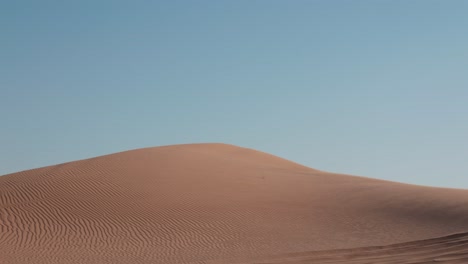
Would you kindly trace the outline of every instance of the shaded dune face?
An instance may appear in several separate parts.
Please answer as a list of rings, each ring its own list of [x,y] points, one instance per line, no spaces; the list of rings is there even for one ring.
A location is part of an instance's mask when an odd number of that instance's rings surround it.
[[[227,263],[231,262],[256,263],[374,263],[367,258],[353,258],[348,251],[339,249],[354,248],[365,257],[391,257],[388,263],[405,263],[392,260],[413,251],[432,260],[453,249],[451,242],[465,241],[463,234],[455,238],[449,235],[468,231],[468,191],[462,190],[424,187],[318,171],[265,153],[224,144],[192,144],[140,149],[0,176],[0,263]],[[461,263],[462,257],[439,259],[448,263]],[[420,250],[418,245],[424,245],[432,254]],[[395,244],[384,249],[374,247]],[[458,249],[468,247],[462,242]],[[414,244],[401,244],[410,241]]]

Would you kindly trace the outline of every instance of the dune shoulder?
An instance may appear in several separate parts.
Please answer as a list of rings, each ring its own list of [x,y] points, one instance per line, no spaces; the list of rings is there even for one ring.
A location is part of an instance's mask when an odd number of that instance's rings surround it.
[[[0,241],[1,263],[200,263],[240,261],[266,261],[254,263],[368,263],[375,258],[381,263],[403,263],[397,260],[406,256],[408,261],[438,261],[442,263],[458,263],[466,258],[465,252],[468,228],[468,190],[426,187],[320,171],[260,151],[224,144],[187,144],[133,150],[0,176]]]

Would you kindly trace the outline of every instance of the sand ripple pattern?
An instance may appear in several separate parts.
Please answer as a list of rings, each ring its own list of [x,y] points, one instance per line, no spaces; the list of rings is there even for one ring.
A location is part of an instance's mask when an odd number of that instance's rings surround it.
[[[293,253],[281,256],[272,257],[248,263],[265,264],[294,264],[319,263],[338,264],[342,263],[353,264],[369,264],[373,263],[388,264],[422,264],[429,263],[452,264],[463,264],[468,263],[468,233],[462,233],[444,237],[385,246],[381,246],[336,250],[311,252]]]
[[[468,226],[468,191],[461,190],[423,187],[323,172],[258,151],[222,144],[192,144],[140,149],[0,176],[0,264],[45,263],[49,264],[86,263],[229,263],[234,262],[257,263],[406,263],[397,260],[404,257],[411,263],[425,263],[431,261],[442,263],[462,263],[465,255]],[[358,248],[355,250],[333,250],[338,248]],[[374,247],[391,244],[395,246]],[[447,236],[456,233],[461,235]]]

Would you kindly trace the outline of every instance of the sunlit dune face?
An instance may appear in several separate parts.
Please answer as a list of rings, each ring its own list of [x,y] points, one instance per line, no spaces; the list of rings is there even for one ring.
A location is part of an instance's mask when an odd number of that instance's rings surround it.
[[[258,151],[222,144],[192,144],[140,149],[0,176],[0,263],[237,263],[319,263],[326,260],[330,263],[367,263],[374,258],[380,263],[423,263],[437,259],[449,263],[460,263],[465,256],[468,226],[468,191],[452,189],[431,188],[323,172]]]

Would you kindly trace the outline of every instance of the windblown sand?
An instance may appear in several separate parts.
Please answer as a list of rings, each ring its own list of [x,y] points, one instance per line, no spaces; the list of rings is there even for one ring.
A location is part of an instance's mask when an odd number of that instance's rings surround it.
[[[222,144],[192,144],[140,149],[0,176],[0,264],[30,263],[46,264],[89,263],[340,263],[468,263],[468,217],[468,190],[462,190],[424,187],[319,171],[258,151]]]

